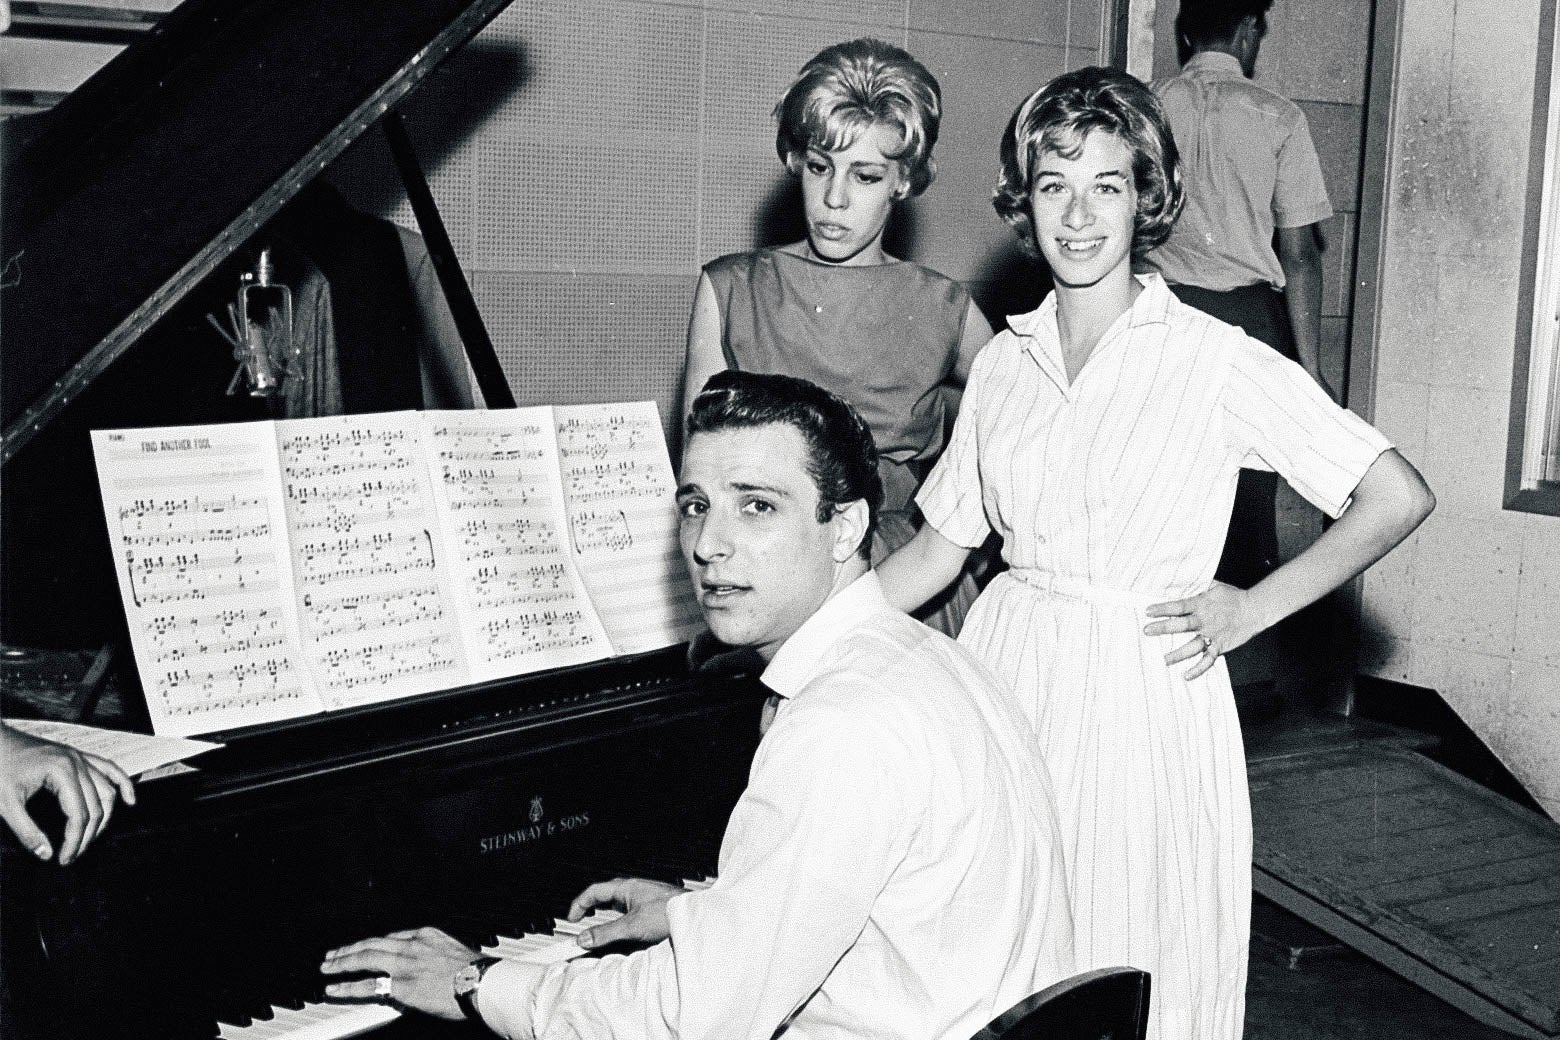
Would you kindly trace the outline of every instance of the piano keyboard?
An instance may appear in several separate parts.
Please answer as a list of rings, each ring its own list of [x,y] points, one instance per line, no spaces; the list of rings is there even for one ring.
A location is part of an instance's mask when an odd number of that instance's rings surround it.
[[[217,1040],[346,1040],[384,1026],[402,1015],[398,1009],[385,1004],[313,1002],[296,1009],[271,1006],[269,1015],[243,1027],[217,1022]],[[482,955],[534,964],[551,964],[575,958],[589,952],[577,944],[576,936],[586,929],[618,919],[623,914],[614,910],[595,910],[577,923],[555,918],[552,934],[530,933],[517,938],[499,937],[481,949]],[[713,879],[685,879],[681,885],[688,891],[702,890],[713,884]]]

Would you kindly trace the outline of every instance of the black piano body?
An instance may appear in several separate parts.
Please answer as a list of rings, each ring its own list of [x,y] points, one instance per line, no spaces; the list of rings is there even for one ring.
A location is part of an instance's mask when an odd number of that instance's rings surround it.
[[[689,677],[676,650],[433,696],[311,724],[236,735],[197,772],[141,785],[141,805],[119,811],[108,833],[70,868],[33,864],[13,845],[7,849],[7,942],[16,952],[5,968],[14,1003],[13,1036],[209,1039],[218,1021],[240,1024],[274,1004],[320,998],[319,960],[325,949],[355,939],[431,923],[477,946],[493,935],[543,931],[586,883],[625,874],[671,881],[713,873],[721,828],[741,787],[757,736],[756,702],[741,683]],[[428,1020],[398,1023],[394,1035],[454,1035]]]
[[[7,837],[1,850],[6,1037],[155,1038],[212,1037],[217,1026],[318,992],[317,959],[330,945],[398,928],[438,924],[469,942],[544,926],[585,883],[624,873],[675,878],[708,870],[757,741],[759,693],[751,677],[690,674],[679,648],[214,736],[227,745],[196,760],[198,770],[141,784],[139,805],[119,808],[107,833],[72,867],[39,864]],[[4,259],[13,264],[0,304],[0,416],[4,420],[3,641],[12,644],[89,647],[116,642],[117,604],[87,437],[89,429],[260,418],[219,393],[232,364],[221,357],[193,362],[179,350],[228,281],[231,258],[335,156],[380,119],[500,10],[508,0],[189,0],[58,107],[6,167]],[[453,1034],[417,1019],[389,1026],[385,1035]],[[133,666],[121,655],[119,687],[129,703],[138,696]]]

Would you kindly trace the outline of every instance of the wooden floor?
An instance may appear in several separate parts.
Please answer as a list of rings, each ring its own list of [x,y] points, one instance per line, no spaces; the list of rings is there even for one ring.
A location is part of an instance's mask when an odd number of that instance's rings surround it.
[[[1560,825],[1475,784],[1413,750],[1388,731],[1368,732],[1342,719],[1316,724],[1336,729],[1324,740],[1289,726],[1255,731],[1247,745],[1255,839],[1256,891],[1478,1019],[1523,1037],[1560,1036]]]

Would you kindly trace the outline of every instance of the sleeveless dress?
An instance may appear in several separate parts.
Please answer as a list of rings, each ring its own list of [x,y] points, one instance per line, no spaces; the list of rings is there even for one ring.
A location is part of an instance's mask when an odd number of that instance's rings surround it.
[[[723,256],[704,267],[719,305],[725,361],[728,368],[795,376],[819,384],[853,404],[871,429],[878,449],[884,500],[872,554],[874,564],[909,540],[921,524],[913,498],[921,480],[942,449],[949,416],[941,387],[954,371],[971,297],[960,283],[907,260],[874,266],[837,266],[772,249]],[[978,590],[967,572],[949,593],[917,613],[917,617],[953,636]]]
[[[992,581],[970,612],[959,639],[1010,685],[1033,724],[1039,754],[1052,776],[1073,903],[1079,971],[1125,963],[1152,972],[1150,1040],[1239,1040],[1243,1027],[1251,887],[1251,825],[1243,746],[1224,660],[1194,680],[1184,678],[1191,661],[1168,667],[1162,658],[1190,636],[1145,636],[1146,606],[1206,591],[1218,562],[1241,467],[1272,468],[1328,515],[1339,516],[1358,482],[1389,443],[1364,421],[1335,405],[1301,368],[1244,334],[1179,302],[1153,274],[1130,309],[1110,328],[1071,384],[1065,376],[1053,294],[1035,313],[1014,317],[977,357],[949,446],[918,496],[927,521],[957,545],[978,545],[991,528],[1003,536],[1009,570]]]

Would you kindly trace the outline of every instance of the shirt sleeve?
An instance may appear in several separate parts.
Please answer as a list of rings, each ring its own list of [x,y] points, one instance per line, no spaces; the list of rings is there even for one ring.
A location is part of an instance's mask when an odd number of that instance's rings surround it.
[[[590,1037],[698,1040],[767,1040],[818,989],[866,926],[876,899],[907,850],[913,829],[905,824],[914,772],[905,768],[908,750],[860,715],[824,698],[786,703],[761,745],[750,783],[733,812],[723,844],[718,881],[709,889],[673,898],[667,906],[671,939],[635,954],[553,966],[540,973],[499,965],[489,970],[478,1001],[485,1021],[502,1035],[519,1038]]]
[[[1227,443],[1239,456],[1253,456],[1283,477],[1308,501],[1335,519],[1343,512],[1355,487],[1380,454],[1393,446],[1380,432],[1353,413],[1336,405],[1301,367],[1255,339],[1236,332],[1230,339],[1231,361],[1221,400]]]
[[[982,385],[990,376],[991,369],[1005,336],[1000,333],[976,356],[962,399],[951,437],[940,459],[917,493],[916,501],[926,522],[953,543],[970,549],[981,545],[991,530],[985,513],[980,468],[980,414],[983,400]]]
[[[1276,161],[1277,166],[1272,205],[1275,226],[1279,228],[1302,227],[1325,220],[1333,215],[1319,159],[1312,140],[1304,114],[1296,110],[1294,123],[1279,150]]]

